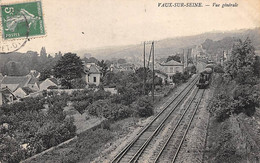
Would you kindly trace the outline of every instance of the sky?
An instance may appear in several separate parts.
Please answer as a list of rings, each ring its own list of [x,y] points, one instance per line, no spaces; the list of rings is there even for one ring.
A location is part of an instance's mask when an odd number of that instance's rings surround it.
[[[32,39],[19,51],[24,52],[29,50],[40,51],[42,46],[46,47],[47,53],[54,53],[59,51],[64,52],[71,52],[86,49],[91,49],[109,46],[116,46],[133,44],[137,44],[148,40],[157,40],[179,36],[185,36],[198,34],[206,32],[231,30],[253,28],[260,26],[260,0],[166,0],[76,0],[42,0],[43,7],[44,21],[45,28],[47,32],[45,37]],[[217,3],[221,4],[226,3],[237,3],[239,7],[231,8],[211,7],[180,8],[172,7],[173,8],[158,7],[158,3],[165,3],[163,2],[180,3],[192,2],[196,3],[200,2],[210,5]],[[7,1],[8,4],[18,0],[2,0],[2,2]]]

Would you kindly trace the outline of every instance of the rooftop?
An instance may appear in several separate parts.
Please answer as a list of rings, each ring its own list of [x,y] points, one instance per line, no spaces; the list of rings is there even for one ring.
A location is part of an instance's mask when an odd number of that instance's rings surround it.
[[[34,91],[32,90],[28,87],[22,87],[21,89],[28,95]]]
[[[85,67],[85,71],[88,73],[100,74],[100,71],[98,67],[94,64],[86,64]]]
[[[29,81],[30,77],[28,76],[5,76],[2,81],[1,83],[4,84],[19,84],[19,87],[22,87]]]
[[[173,60],[169,60],[171,61],[161,63],[160,65],[163,66],[185,66],[181,63]]]
[[[48,78],[48,79],[57,85],[58,85],[58,80],[55,78]]]

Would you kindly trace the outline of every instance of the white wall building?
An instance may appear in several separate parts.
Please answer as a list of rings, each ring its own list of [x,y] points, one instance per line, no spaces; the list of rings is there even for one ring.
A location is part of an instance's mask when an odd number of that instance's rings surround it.
[[[178,72],[183,73],[184,71],[184,66],[183,64],[173,60],[170,60],[172,61],[164,62],[160,64],[161,66],[160,70],[168,75],[168,80],[170,81],[172,80],[172,76]]]
[[[97,87],[100,83],[101,73],[99,69],[95,63],[86,63],[84,67],[85,75],[86,73],[85,78],[85,80],[88,85],[91,84],[95,84]]]

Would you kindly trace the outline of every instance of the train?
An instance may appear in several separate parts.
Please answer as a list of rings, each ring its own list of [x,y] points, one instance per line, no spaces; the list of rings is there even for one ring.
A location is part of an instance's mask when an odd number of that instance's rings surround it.
[[[211,76],[213,72],[213,67],[211,65],[207,65],[206,67],[200,74],[199,82],[197,83],[197,87],[200,89],[205,89],[209,87],[211,79]]]

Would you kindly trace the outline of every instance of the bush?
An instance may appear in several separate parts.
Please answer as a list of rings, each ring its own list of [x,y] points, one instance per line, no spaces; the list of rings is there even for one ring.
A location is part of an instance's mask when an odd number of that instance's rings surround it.
[[[63,111],[63,108],[67,101],[60,97],[62,96],[56,96],[56,95],[51,98],[46,99],[47,101],[42,97],[32,98],[27,98],[23,101],[5,105],[1,107],[2,112],[0,116],[0,124],[5,123],[9,124],[8,130],[4,130],[0,129],[0,146],[1,150],[0,155],[0,161],[7,162],[17,162],[28,157],[67,140],[75,136],[76,132],[76,127],[73,123],[73,118],[66,118],[65,120],[66,115]],[[47,113],[40,111],[45,108],[43,106],[44,102],[48,102],[49,106]],[[20,145],[25,143],[29,144],[28,150],[21,149]],[[7,140],[1,141],[6,137],[13,142],[8,142]],[[3,146],[5,143],[9,143],[7,149]]]
[[[84,90],[82,91],[73,91],[70,97],[70,101],[76,101],[89,100],[87,101],[92,102],[92,99],[93,91]]]
[[[238,114],[242,112],[249,116],[251,116],[255,113],[256,109],[254,108],[259,107],[259,101],[260,95],[258,86],[253,87],[250,85],[241,85],[236,87],[233,95],[234,101],[234,113],[236,113]]]
[[[232,111],[231,110],[232,106],[231,108],[232,99],[229,95],[224,92],[222,92],[218,95],[217,95],[213,102],[214,104],[210,111],[212,113],[216,116],[216,119],[220,122],[225,121],[230,116]]]
[[[141,117],[148,117],[152,115],[153,115],[153,106],[151,101],[147,98],[143,97],[144,98],[137,99],[139,100],[132,105],[132,106],[136,111],[137,115]]]
[[[81,114],[83,114],[86,109],[90,103],[89,101],[74,101],[73,103],[73,107]]]
[[[220,65],[216,65],[214,68],[214,72],[219,73],[224,73],[224,70],[222,66]]]
[[[86,81],[85,81],[81,78],[75,78],[77,79],[73,79],[71,83],[71,87],[74,89],[81,89],[86,87]]]
[[[183,74],[179,72],[178,72],[172,76],[172,79],[173,83],[178,84],[180,84],[186,82],[190,77],[188,70],[187,72],[186,70]]]
[[[96,84],[88,84],[88,88],[97,88]]]

